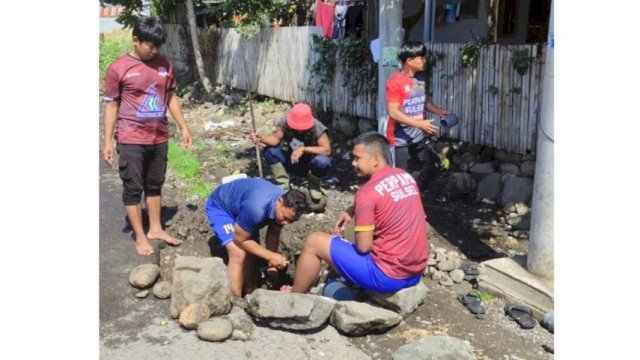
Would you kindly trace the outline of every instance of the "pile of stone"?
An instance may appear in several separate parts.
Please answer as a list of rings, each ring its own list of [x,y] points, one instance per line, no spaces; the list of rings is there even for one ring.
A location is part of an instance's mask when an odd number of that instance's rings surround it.
[[[517,203],[529,204],[533,190],[533,179],[535,171],[535,165],[534,156],[509,153],[480,145],[461,142],[439,141],[433,146],[442,164],[446,163],[449,171],[451,171],[447,184],[448,193],[455,197],[465,197],[479,200],[491,204],[498,204],[504,208],[510,207]]]
[[[430,252],[425,271],[424,276],[430,278],[439,284],[446,287],[451,286],[455,283],[461,283],[465,281],[473,282],[483,270],[482,266],[476,262],[465,259],[465,256],[460,254],[455,251],[448,251],[443,248],[437,248]]]
[[[313,330],[325,326],[327,322],[343,333],[352,336],[361,336],[372,332],[379,333],[393,328],[425,301],[428,293],[427,287],[421,282],[414,286],[391,294],[368,293],[367,297],[371,302],[339,301],[321,296],[306,294],[296,294],[262,289],[258,289],[243,299],[232,296],[231,285],[223,260],[216,257],[203,258],[192,256],[176,256],[171,281],[163,280],[159,282],[160,269],[155,264],[143,264],[130,271],[129,281],[131,285],[147,292],[143,296],[137,293],[137,297],[147,297],[149,288],[153,287],[153,295],[160,299],[171,299],[170,310],[172,318],[177,319],[184,329],[197,330],[198,337],[205,341],[244,340],[251,339],[256,321],[269,327],[299,331]]]

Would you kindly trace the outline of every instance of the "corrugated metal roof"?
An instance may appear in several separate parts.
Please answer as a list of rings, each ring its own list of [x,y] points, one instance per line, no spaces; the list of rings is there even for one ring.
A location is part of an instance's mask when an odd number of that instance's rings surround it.
[[[111,6],[107,7],[100,7],[99,17],[102,18],[114,18],[119,16],[123,12],[124,8],[124,7],[120,6]]]

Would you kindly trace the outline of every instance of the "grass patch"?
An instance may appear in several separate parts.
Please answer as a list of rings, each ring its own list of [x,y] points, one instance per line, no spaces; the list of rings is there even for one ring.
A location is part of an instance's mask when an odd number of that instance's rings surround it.
[[[99,44],[99,69],[100,83],[102,85],[107,67],[116,59],[120,56],[125,54],[133,48],[131,30],[117,30],[104,34],[104,39],[101,40]]]
[[[479,291],[477,294],[480,301],[485,302],[490,302],[496,300],[496,297],[486,292]]]
[[[191,194],[196,196],[200,199],[206,199],[211,193],[215,187],[213,184],[201,181],[198,181],[190,187],[190,190],[189,190]]]
[[[198,175],[200,171],[200,162],[197,158],[191,151],[183,149],[178,143],[173,140],[169,140],[168,159],[168,165],[176,174],[179,178],[188,179],[192,178]]]

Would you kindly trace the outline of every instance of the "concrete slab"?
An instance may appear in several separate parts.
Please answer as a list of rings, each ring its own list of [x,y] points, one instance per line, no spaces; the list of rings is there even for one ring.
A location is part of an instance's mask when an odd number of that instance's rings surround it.
[[[526,257],[522,256],[521,257],[503,258],[486,261],[480,265],[485,268],[478,277],[478,285],[479,289],[503,297],[508,303],[512,302],[525,305],[531,308],[534,316],[540,322],[545,314],[549,311],[554,309],[554,284],[553,280],[542,278],[529,273],[526,269]]]

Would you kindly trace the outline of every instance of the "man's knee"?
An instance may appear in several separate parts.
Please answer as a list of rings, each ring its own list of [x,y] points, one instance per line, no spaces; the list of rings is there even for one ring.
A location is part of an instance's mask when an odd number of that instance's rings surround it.
[[[264,151],[264,155],[266,164],[268,165],[272,165],[278,163],[285,163],[286,159],[283,152],[281,148],[277,147],[267,147]]]
[[[140,202],[143,190],[143,186],[141,182],[129,181],[125,181],[123,184],[123,191],[122,196],[123,202],[125,206],[139,204]]]
[[[226,247],[229,259],[230,262],[239,263],[244,263],[245,260],[247,256],[247,253],[232,242],[226,246]]]
[[[331,240],[331,236],[329,234],[322,232],[313,232],[307,236],[303,250],[303,252],[307,251],[308,252],[312,252],[315,254],[319,254],[321,250],[328,246],[328,245]]]
[[[331,166],[331,161],[329,157],[324,155],[316,155],[311,162],[310,167],[312,174],[318,177],[324,177]]]

